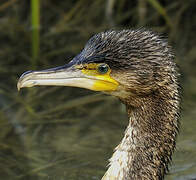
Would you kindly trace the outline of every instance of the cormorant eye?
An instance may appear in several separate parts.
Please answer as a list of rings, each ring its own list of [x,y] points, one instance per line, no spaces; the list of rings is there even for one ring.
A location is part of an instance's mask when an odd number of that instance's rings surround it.
[[[106,74],[109,70],[109,66],[106,64],[101,64],[97,66],[97,71],[101,74]]]

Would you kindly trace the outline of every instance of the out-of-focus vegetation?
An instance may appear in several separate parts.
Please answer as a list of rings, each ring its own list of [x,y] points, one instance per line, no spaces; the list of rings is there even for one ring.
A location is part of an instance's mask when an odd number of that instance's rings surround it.
[[[32,40],[31,38],[32,42],[32,64],[34,68],[36,67],[36,63],[39,56],[39,48],[40,50],[39,41],[39,36],[40,20],[40,1],[38,0],[31,0],[31,15],[32,19],[31,19],[32,35]]]
[[[18,77],[25,71],[31,69],[43,69],[67,63],[82,49],[86,41],[95,33],[113,28],[117,29],[146,27],[156,31],[167,37],[176,54],[176,60],[181,69],[182,75],[181,81],[183,89],[183,111],[181,132],[171,172],[166,179],[190,179],[196,177],[196,137],[195,133],[196,125],[195,119],[196,115],[196,38],[195,34],[196,24],[196,5],[195,0],[186,1],[182,0],[131,0],[71,0],[67,1],[43,0],[34,0],[30,1],[24,0],[1,0],[0,5],[0,105],[0,173],[2,179],[39,179],[43,180],[68,179],[100,179],[106,168],[107,160],[110,156],[115,145],[119,142],[127,123],[124,107],[114,98],[81,89],[58,87],[44,87],[25,89],[18,93],[16,87]],[[40,4],[40,16],[39,12],[39,2]]]

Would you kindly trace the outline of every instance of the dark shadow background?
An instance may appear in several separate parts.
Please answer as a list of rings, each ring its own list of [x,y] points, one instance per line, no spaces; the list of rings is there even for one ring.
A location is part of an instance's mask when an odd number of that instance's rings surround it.
[[[173,48],[176,55],[176,59],[181,71],[181,84],[183,88],[183,95],[181,129],[177,144],[177,149],[173,157],[173,162],[166,180],[191,180],[196,179],[196,91],[196,5],[195,0],[186,1],[182,0],[131,0],[63,0],[40,0],[40,19],[39,38],[40,46],[36,45],[40,55],[36,59],[32,53],[32,37],[31,6],[30,0],[1,0],[0,5],[0,178],[7,180],[21,179],[46,180],[72,180],[100,179],[106,170],[107,160],[111,155],[115,146],[119,143],[127,124],[127,120],[125,108],[117,99],[101,94],[83,89],[64,87],[40,87],[27,89],[17,92],[16,84],[19,77],[24,71],[31,69],[44,69],[65,64],[81,51],[87,40],[95,33],[109,29],[123,29],[144,27],[152,29],[167,37],[170,44]]]

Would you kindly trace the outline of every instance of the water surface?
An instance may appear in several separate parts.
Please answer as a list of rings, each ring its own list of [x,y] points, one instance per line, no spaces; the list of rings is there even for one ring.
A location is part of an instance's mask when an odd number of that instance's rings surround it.
[[[72,180],[101,179],[107,168],[108,160],[111,156],[115,147],[120,141],[128,122],[125,107],[115,98],[81,89],[69,88],[55,88],[53,87],[47,88],[41,87],[23,91],[15,94],[16,98],[20,98],[22,102],[15,105],[8,99],[2,99],[7,106],[4,109],[5,121],[1,120],[1,124],[0,159],[0,174],[5,180],[22,179],[55,180],[62,180],[67,179]],[[196,124],[195,120],[196,114],[196,107],[193,102],[190,109],[185,109],[181,119],[181,129],[178,139],[176,151],[173,157],[173,161],[170,167],[170,173],[166,176],[166,180],[191,180],[196,179],[196,132],[195,134]],[[65,96],[59,96],[62,92]]]

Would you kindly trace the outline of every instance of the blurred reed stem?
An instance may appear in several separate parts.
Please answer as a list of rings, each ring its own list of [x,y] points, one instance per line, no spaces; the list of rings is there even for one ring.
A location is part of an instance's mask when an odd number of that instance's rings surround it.
[[[40,4],[39,0],[31,0],[31,16],[32,20],[31,18],[32,28],[32,61],[31,65],[32,63],[32,68],[35,68],[37,64],[39,54],[40,46],[39,28],[40,28]]]
[[[147,15],[146,17],[147,13],[147,6],[146,1],[142,0],[138,0],[138,12],[139,22],[139,26],[141,26],[141,27],[145,25],[146,19]]]
[[[168,26],[172,29],[173,25],[171,20],[167,13],[166,9],[162,6],[158,0],[148,0],[148,1],[158,12],[158,13],[162,15],[162,16],[165,20]]]

